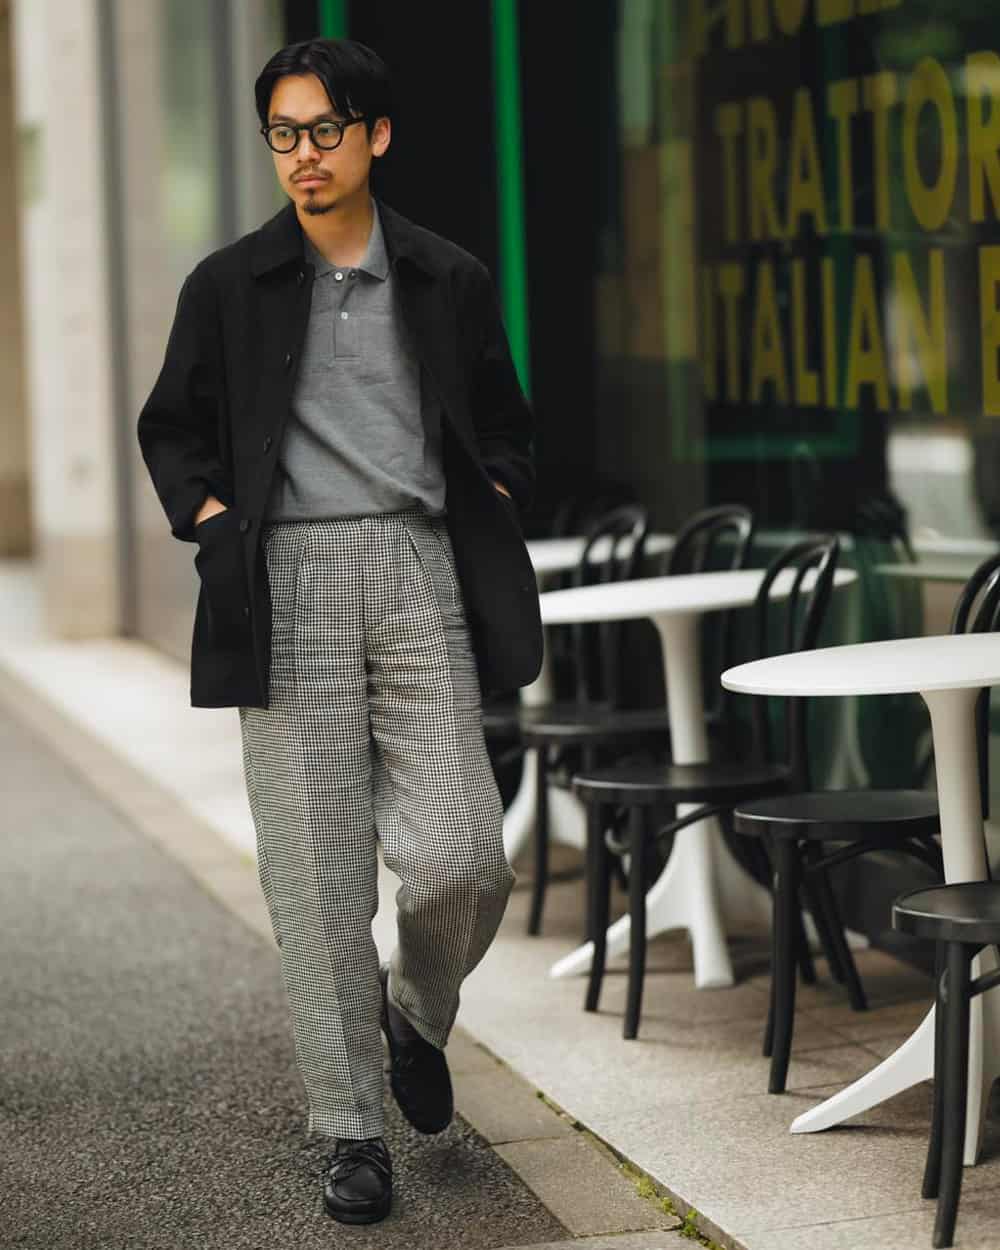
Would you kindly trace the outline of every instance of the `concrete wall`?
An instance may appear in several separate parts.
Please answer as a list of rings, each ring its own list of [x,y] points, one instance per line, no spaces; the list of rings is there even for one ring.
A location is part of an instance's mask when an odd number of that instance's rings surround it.
[[[115,527],[121,523],[116,506],[103,176],[103,137],[100,115],[96,0],[13,0],[17,116],[27,183],[21,205],[21,247],[28,403],[30,415],[31,522],[45,621],[52,631],[62,637],[87,637],[118,632],[118,587]]]
[[[29,553],[31,546],[28,427],[25,390],[18,222],[18,197],[21,190],[20,178],[0,180],[0,219],[15,226],[0,233],[0,394],[3,398],[0,408],[0,556],[21,556]],[[18,173],[19,155],[15,125],[12,18],[8,0],[0,1],[0,168]]]

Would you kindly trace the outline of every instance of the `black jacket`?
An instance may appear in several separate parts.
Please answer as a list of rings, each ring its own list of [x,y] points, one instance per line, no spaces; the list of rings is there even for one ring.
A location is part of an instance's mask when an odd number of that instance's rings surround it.
[[[192,706],[268,706],[272,606],[260,531],[307,329],[314,270],[304,259],[301,227],[291,202],[262,227],[203,259],[183,283],[162,369],[136,424],[140,448],[175,538],[199,544],[194,560],[201,580],[192,637],[191,698]],[[532,415],[518,383],[488,269],[457,245],[415,224],[378,201],[384,236],[407,330],[419,356],[425,401],[439,406],[442,421],[447,519],[484,695],[529,683],[541,669],[542,639],[536,583],[518,518],[533,494]],[[193,517],[209,492],[230,507],[194,528]],[[491,477],[503,483],[513,495],[513,504],[492,486]]]

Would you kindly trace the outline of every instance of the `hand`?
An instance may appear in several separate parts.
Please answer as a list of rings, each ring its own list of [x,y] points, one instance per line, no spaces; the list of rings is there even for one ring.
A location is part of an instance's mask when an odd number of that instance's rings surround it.
[[[227,506],[223,504],[220,500],[213,495],[208,495],[195,515],[194,522],[195,526],[220,512],[227,510]]]

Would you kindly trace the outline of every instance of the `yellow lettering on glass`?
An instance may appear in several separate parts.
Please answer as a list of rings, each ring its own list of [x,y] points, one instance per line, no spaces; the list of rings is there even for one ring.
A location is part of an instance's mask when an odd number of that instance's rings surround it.
[[[790,150],[787,196],[788,211],[787,232],[790,237],[797,232],[801,214],[811,215],[817,232],[823,234],[827,229],[824,187],[816,137],[811,95],[807,88],[799,88],[795,94]]]
[[[859,392],[862,385],[874,385],[878,410],[889,411],[889,390],[883,339],[880,326],[871,257],[861,253],[855,257],[854,278],[848,348],[847,375],[845,387],[845,405],[856,410],[859,406]]]
[[[966,96],[970,218],[972,222],[983,222],[986,218],[986,189],[988,185],[994,217],[1000,205],[1000,103],[1000,56],[990,49],[973,53],[967,58],[964,72]],[[985,107],[987,98],[989,102],[988,116]]]
[[[717,367],[718,345],[716,330],[715,307],[715,276],[711,266],[703,265],[701,271],[701,320],[702,330],[700,350],[703,390],[706,399],[713,401],[718,398]]]
[[[750,99],[748,109],[748,177],[749,217],[750,237],[754,240],[782,237],[774,194],[775,169],[777,161],[777,122],[774,104],[765,97],[756,96]]]
[[[817,24],[822,27],[833,25],[851,19],[855,14],[855,0],[817,0],[816,16]]]
[[[718,266],[718,280],[719,292],[723,302],[726,369],[725,397],[728,402],[737,402],[740,398],[740,361],[741,357],[740,304],[744,289],[744,266],[736,263],[725,263]]]
[[[802,23],[807,8],[808,0],[774,0],[774,9],[778,27],[785,35],[792,35],[797,33]]]
[[[997,304],[997,289],[1000,284],[1000,246],[990,245],[979,248],[980,311],[983,413],[988,416],[1000,416],[1000,311]]]
[[[788,404],[787,370],[775,290],[774,266],[772,261],[760,261],[756,271],[756,293],[752,334],[750,403],[760,403],[764,385],[769,382],[773,383],[775,397],[780,404]]]
[[[873,171],[875,190],[875,224],[878,229],[887,230],[890,224],[888,117],[888,112],[897,101],[898,95],[896,75],[888,70],[863,78],[863,91],[864,107],[873,114]]]
[[[800,258],[792,260],[792,293],[791,314],[796,404],[803,406],[816,406],[819,402],[819,384],[817,371],[809,369],[807,359],[805,262]]]
[[[912,388],[915,374],[921,378],[930,398],[933,412],[943,415],[947,410],[947,362],[943,251],[938,248],[929,251],[929,310],[923,310],[909,254],[902,250],[894,254],[894,272],[895,372],[900,408],[909,408],[912,402]],[[920,368],[914,369],[914,356]]]
[[[743,112],[740,103],[719,104],[715,111],[715,131],[722,141],[725,209],[725,235],[727,243],[737,243],[740,238],[740,192],[736,140],[743,132]]]
[[[821,265],[821,276],[823,352],[824,394],[827,407],[833,409],[838,408],[838,348],[836,328],[835,285],[835,274],[833,258],[823,257]]]
[[[854,225],[851,120],[857,114],[859,106],[859,88],[857,79],[844,79],[830,83],[827,95],[828,114],[837,124],[837,150],[839,223],[842,230],[852,230]]]
[[[959,154],[956,112],[949,79],[940,65],[934,58],[924,57],[918,63],[909,79],[904,106],[902,142],[904,181],[910,206],[919,224],[926,230],[939,229],[948,218],[955,193]],[[940,159],[937,181],[931,184],[924,183],[918,159],[919,122],[921,111],[926,105],[936,110],[940,134]]]

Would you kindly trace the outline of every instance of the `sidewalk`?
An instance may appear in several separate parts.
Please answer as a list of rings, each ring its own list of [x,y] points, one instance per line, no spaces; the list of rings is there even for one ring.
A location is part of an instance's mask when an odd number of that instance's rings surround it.
[[[758,937],[733,944],[739,985],[712,993],[693,989],[687,940],[668,934],[651,945],[641,1039],[626,1044],[620,1036],[625,983],[620,963],[610,971],[600,1013],[583,1013],[581,981],[550,981],[548,967],[576,943],[582,922],[580,881],[566,872],[549,894],[542,938],[525,938],[526,881],[519,882],[496,943],[464,986],[459,1049],[487,1067],[455,1072],[458,1110],[543,1200],[560,1232],[475,1243],[467,1227],[460,1244],[502,1246],[653,1228],[648,1211],[672,1226],[653,1203],[641,1203],[645,1225],[633,1214],[613,1216],[612,1185],[624,1181],[618,1169],[590,1173],[596,1157],[580,1125],[644,1173],[683,1212],[696,1208],[698,1228],[722,1244],[752,1250],[905,1250],[930,1243],[934,1206],[919,1197],[929,1117],[930,1085],[924,1084],[828,1133],[792,1137],[787,1128],[796,1115],[870,1069],[902,1040],[928,1009],[928,979],[878,951],[862,951],[858,961],[873,1007],[867,1014],[851,1013],[819,962],[820,983],[801,992],[788,1094],[766,1095],[767,1063],[759,1054],[767,999],[766,946]],[[268,943],[271,935],[252,864],[252,828],[240,771],[238,722],[232,709],[191,709],[183,666],[132,640],[48,643],[29,624],[0,641],[0,702],[28,721],[139,829],[162,843]],[[1000,1137],[991,1123],[981,1164],[965,1173],[956,1247],[1000,1247]],[[394,879],[383,872],[375,937],[383,951],[392,945]],[[11,622],[16,583],[0,569],[0,621]],[[666,1250],[681,1244],[671,1232],[644,1232],[634,1245]],[[540,1105],[536,1089],[566,1114],[531,1130]],[[21,587],[19,620],[30,622],[30,598]],[[522,1080],[516,1095],[495,1085],[499,1077]],[[632,1250],[631,1236],[615,1236],[607,1243]],[[563,870],[575,867],[569,852],[560,857]]]

